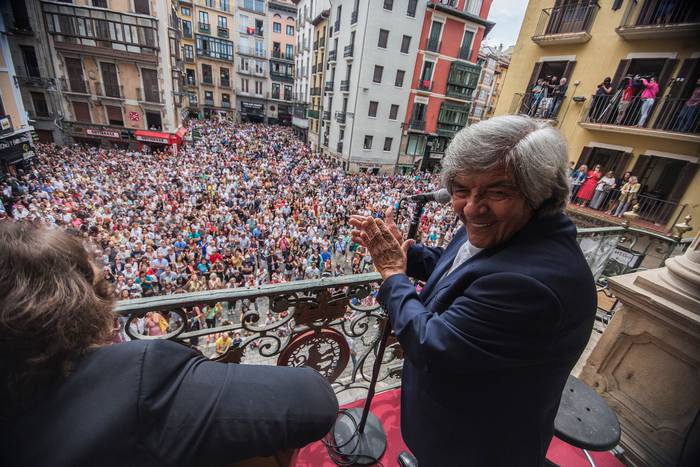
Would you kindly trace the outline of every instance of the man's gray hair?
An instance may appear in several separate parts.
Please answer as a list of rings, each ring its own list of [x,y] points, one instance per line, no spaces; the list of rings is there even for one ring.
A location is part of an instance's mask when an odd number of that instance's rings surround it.
[[[447,149],[442,164],[442,184],[451,192],[455,178],[461,175],[484,172],[494,168],[501,167],[512,176],[518,188],[522,192],[531,208],[544,216],[557,214],[564,210],[570,193],[570,185],[568,173],[568,153],[566,141],[559,131],[548,124],[523,116],[508,115],[485,120],[463,129],[455,135]]]

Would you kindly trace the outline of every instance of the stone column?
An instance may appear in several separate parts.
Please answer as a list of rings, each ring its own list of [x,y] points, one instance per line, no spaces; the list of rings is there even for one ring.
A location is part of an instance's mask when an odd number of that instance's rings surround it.
[[[618,415],[622,428],[621,443],[626,452],[625,458],[632,466],[662,466],[675,467],[681,453],[683,442],[700,407],[700,235],[697,235],[684,255],[671,258],[666,261],[666,267],[614,277],[610,279],[610,287],[622,304],[585,364],[580,378],[597,390]]]

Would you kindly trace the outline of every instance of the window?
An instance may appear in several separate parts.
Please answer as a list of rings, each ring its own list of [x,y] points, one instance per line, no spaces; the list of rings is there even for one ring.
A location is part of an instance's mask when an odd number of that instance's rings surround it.
[[[405,35],[403,35],[401,46],[401,53],[408,54],[409,52],[410,44],[411,40],[411,36]]]
[[[416,13],[417,5],[417,0],[408,0],[407,15],[407,16],[411,17],[415,17]]]
[[[218,16],[218,27],[223,29],[227,29],[227,18],[223,16]]]
[[[406,154],[412,156],[419,155],[423,155],[425,147],[426,139],[424,135],[420,135],[410,134],[408,140],[406,150]]]
[[[365,135],[364,140],[363,149],[370,149],[372,148],[373,136],[371,135]]]
[[[204,25],[208,25],[209,23],[209,17],[207,12],[205,11],[200,11],[199,14],[199,22]]]
[[[466,60],[469,60],[471,55],[471,49],[474,36],[474,32],[470,30],[465,30],[464,36],[462,42],[460,49],[459,58]]]
[[[248,93],[249,91],[249,83],[248,79],[242,79],[241,82],[241,91],[245,93]]]
[[[211,65],[206,64],[202,64],[202,79],[203,83],[209,84],[213,84],[212,69]]]
[[[85,122],[90,123],[91,119],[89,107],[89,104],[84,102],[72,101],[75,118],[75,120],[79,122]]]
[[[291,59],[293,57],[294,53],[294,48],[293,44],[286,44],[286,57],[287,59]]]
[[[186,84],[189,85],[195,85],[196,83],[196,73],[194,69],[188,69],[190,68],[186,69]]]
[[[205,90],[204,95],[205,104],[213,105],[214,103],[213,91],[206,91]]]
[[[273,99],[279,99],[280,97],[280,91],[281,87],[279,83],[272,83],[271,88],[271,94]]]
[[[183,53],[185,58],[185,59],[194,60],[194,50],[192,45],[184,45]]]
[[[385,137],[383,150],[386,151],[391,151],[392,144],[393,140],[393,138],[389,137]]]
[[[107,115],[107,119],[110,125],[124,126],[124,122],[122,110],[120,106],[105,105],[106,115]]]
[[[405,75],[405,71],[403,70],[397,70],[396,75],[395,82],[395,86],[400,87],[402,88]]]
[[[135,0],[133,1],[134,5],[134,11],[135,13],[148,15],[150,14],[149,1],[150,0]]]
[[[187,20],[182,20],[182,29],[184,37],[192,37],[192,26],[191,21]]]
[[[390,11],[393,10],[393,0],[384,0],[383,4],[383,8]]]
[[[264,0],[242,0],[239,4],[240,7],[245,9],[259,13],[265,13],[265,4]]]
[[[393,104],[392,104],[390,108],[389,119],[392,120],[396,120],[397,118],[399,109],[399,105]]]
[[[71,91],[85,93],[87,92],[86,83],[84,79],[81,60],[76,58],[66,57],[65,60],[66,70]]]
[[[229,11],[230,7],[229,2],[229,0],[220,0],[220,9],[224,11]]]
[[[233,43],[230,41],[197,34],[196,37],[197,51],[197,55],[217,59],[231,61],[233,58]]]
[[[286,28],[286,35],[290,36],[294,36],[294,26],[290,25],[287,25]]]
[[[160,95],[158,81],[157,70],[151,69],[142,68],[141,70],[143,86],[144,90],[144,97],[146,101],[151,102],[160,102]]]
[[[370,101],[369,105],[369,109],[368,116],[371,117],[375,117],[377,116],[378,106],[378,102],[376,101]]]
[[[114,97],[120,97],[121,95],[118,81],[116,65],[108,62],[100,62],[100,66],[102,78],[102,83],[105,96]]]
[[[382,79],[383,70],[383,66],[377,65],[375,65],[374,70],[373,78],[373,82],[377,83],[381,83]]]
[[[259,95],[262,95],[263,91],[263,83],[260,81],[255,81],[255,93]]]
[[[482,4],[482,0],[465,0],[465,11],[469,13],[474,15],[479,16]]]
[[[264,30],[264,23],[263,21],[259,19],[255,19],[254,24],[255,22],[255,35],[259,36],[263,36]]]
[[[223,87],[229,87],[230,85],[230,78],[229,69],[221,66],[220,71],[220,85]]]
[[[388,30],[380,29],[379,35],[378,46],[378,47],[382,48],[386,48],[388,40],[389,32]]]
[[[40,72],[36,55],[34,47],[29,46],[20,46],[23,57],[26,72],[28,77],[40,77]]]
[[[188,92],[187,95],[189,102],[190,105],[192,106],[196,106],[198,102],[198,97],[196,93],[192,92]]]
[[[226,93],[222,93],[221,98],[222,107],[230,107],[230,95]]]
[[[159,112],[146,112],[146,121],[148,129],[153,130],[162,130],[162,126],[161,113]]]
[[[273,32],[276,33],[281,33],[281,23],[275,22],[273,22]]]
[[[181,7],[181,12],[183,16],[191,16],[191,11],[189,7]]]
[[[284,85],[284,100],[288,100],[286,101],[292,100],[292,86],[290,85]]]
[[[48,107],[46,101],[44,93],[40,92],[31,92],[30,94],[31,96],[35,114],[39,117],[48,117],[49,115]]]

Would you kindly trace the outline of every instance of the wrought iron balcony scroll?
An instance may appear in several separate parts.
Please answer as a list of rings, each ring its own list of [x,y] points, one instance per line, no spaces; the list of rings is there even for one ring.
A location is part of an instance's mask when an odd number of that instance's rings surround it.
[[[387,316],[371,296],[381,279],[378,273],[371,273],[316,280],[307,280],[249,288],[224,289],[119,301],[115,310],[123,323],[123,333],[134,339],[169,339],[197,349],[215,360],[233,363],[263,363],[290,366],[308,366],[314,368],[331,382],[338,394],[345,391],[368,388],[381,328]],[[383,360],[380,388],[399,384],[403,353],[394,337],[390,342]],[[195,330],[193,307],[218,304],[225,305],[224,315],[231,319],[218,321],[215,327]],[[155,312],[169,321],[166,333],[159,336],[147,336],[136,331],[139,319],[152,317]],[[226,332],[240,332],[243,339],[239,346],[231,346],[222,354],[213,353],[207,343],[211,338]]]

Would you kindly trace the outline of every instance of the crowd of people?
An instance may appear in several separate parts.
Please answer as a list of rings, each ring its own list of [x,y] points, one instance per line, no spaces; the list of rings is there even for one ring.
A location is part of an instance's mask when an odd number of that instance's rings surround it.
[[[637,200],[641,186],[637,177],[630,172],[626,172],[620,177],[616,176],[613,170],[603,172],[601,165],[596,165],[590,171],[586,164],[582,164],[576,170],[572,163],[570,171],[570,177],[572,189],[570,201],[581,207],[588,207],[592,209],[604,211],[611,215],[620,217],[633,206]]]
[[[379,216],[403,195],[435,189],[438,181],[432,174],[400,175],[348,174],[330,160],[314,154],[290,129],[277,126],[235,124],[225,120],[189,121],[190,130],[198,130],[202,138],[181,149],[176,156],[158,150],[150,154],[114,149],[101,149],[77,146],[38,145],[35,165],[0,185],[3,200],[0,216],[69,229],[93,243],[102,256],[104,271],[120,299],[233,287],[250,286],[373,271],[371,255],[350,240],[349,214],[356,213]],[[423,216],[421,230],[425,242],[437,243],[444,222],[451,222],[448,208],[430,204]],[[203,327],[220,323],[227,315],[220,309],[196,309],[196,322]],[[153,336],[167,332],[168,326],[154,313],[141,322],[139,331]]]

